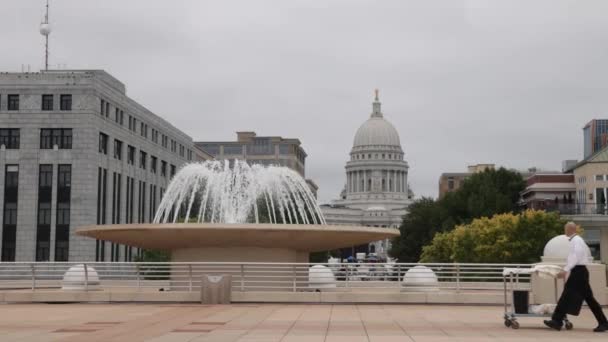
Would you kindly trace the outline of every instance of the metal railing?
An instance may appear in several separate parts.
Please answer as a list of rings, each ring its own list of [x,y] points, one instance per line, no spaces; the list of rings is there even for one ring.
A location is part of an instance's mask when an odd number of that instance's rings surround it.
[[[103,263],[17,262],[13,263],[0,263],[0,291],[23,290],[60,289],[65,286],[83,290],[96,289],[119,291],[200,291],[201,280],[204,275],[215,275],[230,274],[232,281],[232,291],[276,291],[287,292],[310,291],[394,291],[398,292],[439,290],[446,291],[501,290],[503,279],[502,273],[504,268],[530,268],[529,264],[481,264],[437,263],[431,264],[387,263],[333,263],[329,264],[289,263],[208,263],[204,262],[180,263],[125,263],[121,262]],[[529,286],[529,276],[521,276],[520,281],[524,287]]]
[[[558,212],[563,215],[608,215],[608,205],[604,204],[588,203],[551,203],[540,206],[533,206],[534,209],[544,210],[552,212]]]

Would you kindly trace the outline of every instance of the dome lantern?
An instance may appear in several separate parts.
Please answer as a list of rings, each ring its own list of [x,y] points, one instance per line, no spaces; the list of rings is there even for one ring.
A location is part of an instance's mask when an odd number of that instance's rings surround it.
[[[376,88],[372,114],[369,119],[360,126],[355,135],[353,146],[353,149],[365,148],[374,146],[375,147],[381,146],[390,147],[390,150],[394,150],[401,151],[401,145],[399,135],[397,131],[393,125],[383,117],[381,110],[381,103],[379,100],[378,90]]]

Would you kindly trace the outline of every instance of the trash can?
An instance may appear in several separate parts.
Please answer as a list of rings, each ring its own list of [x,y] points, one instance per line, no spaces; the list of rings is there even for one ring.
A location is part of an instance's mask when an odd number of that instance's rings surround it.
[[[517,290],[513,291],[513,297],[514,309],[516,314],[526,314],[528,313],[529,301],[529,291],[520,290]]]
[[[201,304],[229,304],[231,301],[231,275],[227,275],[203,275],[201,283]]]

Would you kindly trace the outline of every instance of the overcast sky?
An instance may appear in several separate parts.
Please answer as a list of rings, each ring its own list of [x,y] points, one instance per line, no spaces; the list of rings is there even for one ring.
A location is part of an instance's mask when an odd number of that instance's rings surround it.
[[[520,169],[536,166],[547,169],[561,169],[561,160],[582,158],[582,126],[592,118],[608,117],[608,1],[528,1],[456,1],[301,0],[251,1],[51,0],[51,64],[65,64],[69,68],[104,69],[126,84],[129,96],[198,140],[233,140],[237,130],[252,130],[260,134],[299,138],[308,154],[306,173],[320,186],[319,197],[323,203],[337,197],[345,181],[344,168],[357,128],[369,117],[374,88],[379,88],[385,117],[397,127],[410,169],[409,181],[416,195],[437,196],[438,176],[443,172],[459,172],[471,163],[494,163]],[[22,63],[40,70],[44,61],[43,39],[37,31],[43,14],[44,0],[3,0],[0,15],[0,71],[20,71]]]

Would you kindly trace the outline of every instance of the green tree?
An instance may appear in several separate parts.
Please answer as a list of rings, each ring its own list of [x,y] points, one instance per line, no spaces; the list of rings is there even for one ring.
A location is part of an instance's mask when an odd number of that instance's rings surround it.
[[[544,211],[528,210],[518,214],[509,213],[495,215],[491,218],[485,217],[475,219],[470,223],[457,226],[453,231],[436,234],[431,243],[423,248],[421,262],[462,262],[485,263],[528,263],[537,262],[542,254],[546,242],[563,231],[565,220],[561,219],[558,213],[548,213]]]
[[[436,201],[429,198],[424,198],[414,201],[409,207],[400,227],[401,236],[393,240],[392,248],[390,254],[403,262],[419,262],[422,251],[422,247],[430,243],[436,233],[450,231],[458,225],[470,223],[475,218],[497,214],[517,211],[520,193],[525,187],[525,183],[519,173],[501,168],[497,170],[488,170],[474,174],[464,181],[463,185],[459,190],[447,194],[441,199]]]
[[[441,209],[437,202],[430,198],[424,197],[414,201],[409,207],[409,213],[404,216],[400,229],[401,235],[393,240],[392,247],[389,253],[393,256],[398,258],[400,262],[417,262],[422,251],[422,247],[432,239],[436,232],[441,231],[442,223],[442,216]]]

